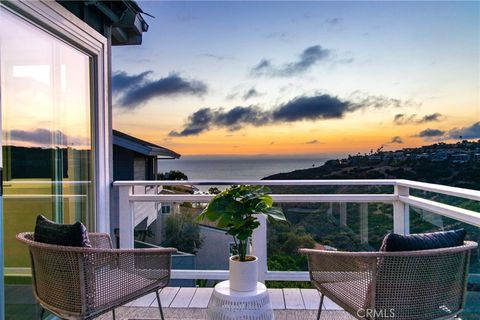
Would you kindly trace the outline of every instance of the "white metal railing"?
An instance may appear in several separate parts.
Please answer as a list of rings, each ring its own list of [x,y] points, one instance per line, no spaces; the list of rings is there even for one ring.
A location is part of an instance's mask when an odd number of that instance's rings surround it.
[[[400,179],[380,180],[365,180],[221,180],[153,181],[118,181],[113,183],[119,192],[119,242],[121,248],[132,248],[134,244],[133,231],[134,227],[134,220],[133,203],[138,202],[207,202],[214,196],[205,194],[134,194],[133,186],[164,186],[187,185],[198,186],[237,185],[300,186],[389,186],[393,187],[393,193],[383,194],[275,194],[271,195],[275,203],[360,203],[361,226],[368,229],[368,203],[393,203],[393,231],[400,234],[408,234],[410,230],[410,205],[437,214],[469,224],[480,227],[480,212],[469,210],[410,195],[410,189],[432,192],[476,201],[480,201],[480,191]],[[259,258],[259,280],[304,281],[309,280],[308,272],[276,271],[267,271],[267,225],[265,217],[259,217],[261,225],[255,231],[252,238],[254,254]],[[172,270],[172,279],[228,279],[228,270]],[[346,209],[340,213],[340,224],[342,224],[342,212],[344,212],[343,223],[346,223]],[[366,235],[360,234],[361,240]]]

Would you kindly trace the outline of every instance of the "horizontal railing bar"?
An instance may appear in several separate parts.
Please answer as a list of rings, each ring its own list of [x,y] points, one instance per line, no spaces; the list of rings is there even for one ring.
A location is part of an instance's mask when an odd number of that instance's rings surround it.
[[[306,202],[310,203],[317,202],[348,202],[357,203],[380,202],[390,203],[399,199],[395,194],[283,194],[272,194],[272,199],[277,203],[299,203]],[[158,195],[130,195],[128,199],[132,202],[209,202],[215,195],[170,195],[160,194]]]
[[[220,280],[225,280],[229,278],[229,270],[191,270],[171,269],[171,279],[199,279]]]
[[[147,181],[143,180],[129,181],[116,181],[112,184],[115,186],[125,186],[156,185],[191,185],[195,186],[200,185],[264,185],[270,186],[295,185],[301,186],[324,185],[346,185],[357,186],[361,185],[365,186],[376,185],[393,186],[396,184],[396,180],[392,179],[348,179],[342,180],[338,179],[336,180],[167,180]]]
[[[197,279],[220,280],[225,280],[229,278],[229,270],[191,270],[171,269],[171,279]],[[305,271],[268,271],[266,274],[266,280],[275,281],[310,281],[309,273]]]
[[[420,198],[412,196],[399,196],[399,200],[412,206],[422,209],[463,222],[480,227],[480,212],[478,212],[449,205],[430,200]]]
[[[310,279],[309,272],[305,271],[268,271],[266,274],[266,280],[275,281],[310,281]]]
[[[403,180],[399,179],[401,180],[397,180],[397,184],[401,186],[408,187],[424,191],[428,191],[458,197],[465,198],[477,201],[480,201],[480,191],[476,190],[461,188],[442,185],[422,182],[407,180]]]

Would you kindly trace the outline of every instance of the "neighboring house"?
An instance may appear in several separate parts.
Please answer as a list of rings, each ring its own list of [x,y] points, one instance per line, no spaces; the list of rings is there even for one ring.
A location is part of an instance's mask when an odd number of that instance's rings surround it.
[[[232,236],[226,234],[225,230],[206,225],[200,225],[200,231],[203,241],[201,246],[196,255],[196,266],[198,269],[211,270],[228,270],[229,266],[229,260],[231,248],[234,243]]]
[[[135,180],[140,181],[157,179],[158,169],[157,165],[159,159],[176,159],[180,158],[180,154],[168,149],[113,129],[113,175],[114,181],[129,180]],[[160,239],[162,224],[164,214],[170,213],[170,207],[161,203],[149,202],[140,202],[135,204],[134,209],[134,223],[137,231],[146,230],[152,223],[156,222],[152,232]],[[118,214],[118,189],[113,189],[111,221],[111,226],[113,232],[118,228],[119,219]],[[163,192],[160,189],[147,186],[135,186],[133,192],[143,194],[153,194]]]
[[[1,0],[0,5],[0,60],[1,70],[0,105],[2,160],[5,180],[3,184],[3,204],[0,208],[0,252],[4,246],[4,254],[0,254],[0,320],[4,318],[3,275],[5,262],[5,275],[30,275],[30,259],[27,249],[14,239],[16,233],[33,230],[37,213],[41,213],[58,222],[71,223],[80,219],[90,231],[110,232],[110,209],[112,177],[112,140],[111,47],[115,45],[139,45],[142,40],[142,33],[148,29],[140,8],[134,1],[31,1],[23,0],[7,1]],[[36,316],[22,309],[22,317],[31,319]]]
[[[453,163],[457,163],[461,164],[462,163],[466,163],[470,161],[470,155],[465,153],[457,153],[452,155],[452,161]]]

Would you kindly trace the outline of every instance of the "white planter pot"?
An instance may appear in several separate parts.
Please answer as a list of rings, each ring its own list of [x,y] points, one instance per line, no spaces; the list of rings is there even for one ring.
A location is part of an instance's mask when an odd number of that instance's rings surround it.
[[[229,271],[230,289],[237,291],[243,292],[252,291],[256,290],[258,277],[258,257],[250,256],[256,258],[251,261],[240,262],[239,260],[234,260],[233,258],[238,256],[231,256],[229,262]]]

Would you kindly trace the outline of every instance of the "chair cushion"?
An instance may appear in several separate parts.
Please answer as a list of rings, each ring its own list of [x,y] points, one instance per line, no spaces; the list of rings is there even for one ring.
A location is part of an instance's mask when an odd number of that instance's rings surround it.
[[[463,228],[458,230],[435,232],[430,233],[403,235],[392,233],[387,234],[383,240],[380,251],[394,252],[403,251],[412,251],[434,249],[453,247],[463,245],[466,232]]]
[[[78,221],[73,224],[59,224],[51,221],[42,215],[38,215],[37,217],[34,235],[34,241],[56,245],[78,247],[91,247],[86,228],[82,223]]]

